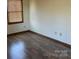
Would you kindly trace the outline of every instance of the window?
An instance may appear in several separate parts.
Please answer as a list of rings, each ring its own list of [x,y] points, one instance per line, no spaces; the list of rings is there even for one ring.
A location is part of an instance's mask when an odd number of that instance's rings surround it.
[[[8,23],[11,24],[18,23],[22,23],[23,21],[23,1],[21,0],[8,0]]]

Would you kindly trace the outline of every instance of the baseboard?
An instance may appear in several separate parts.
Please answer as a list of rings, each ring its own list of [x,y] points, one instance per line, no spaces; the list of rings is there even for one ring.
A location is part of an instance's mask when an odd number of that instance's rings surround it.
[[[19,34],[30,31],[31,30],[27,30],[25,31],[17,32],[9,34],[6,35],[8,36],[15,35]]]
[[[53,38],[51,38],[42,34],[29,30],[29,31],[41,36],[45,37],[51,40],[52,42],[52,40],[58,43],[62,44],[67,47],[70,48],[71,48],[71,45],[68,44],[60,41]]]

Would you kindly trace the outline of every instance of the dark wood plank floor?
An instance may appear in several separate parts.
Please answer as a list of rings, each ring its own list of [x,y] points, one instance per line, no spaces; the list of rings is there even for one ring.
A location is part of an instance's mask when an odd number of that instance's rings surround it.
[[[58,43],[45,37],[41,36],[29,31],[29,32],[22,33],[14,35],[8,36],[8,41],[7,39],[8,45],[8,53],[7,57],[9,57],[6,59],[71,59],[71,48],[67,48],[69,47],[63,45],[63,44]]]

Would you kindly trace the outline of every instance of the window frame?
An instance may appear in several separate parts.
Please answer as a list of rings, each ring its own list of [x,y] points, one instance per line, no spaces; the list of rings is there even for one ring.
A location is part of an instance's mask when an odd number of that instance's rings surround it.
[[[22,9],[21,13],[22,17],[22,21],[14,22],[10,22],[9,20],[9,16],[8,13],[9,15],[8,9],[8,5],[7,6],[7,18],[8,24],[14,24],[23,23],[24,22],[23,11],[23,0],[21,0],[21,5]],[[7,3],[8,4],[8,1]],[[15,12],[16,12],[16,11],[15,10]]]

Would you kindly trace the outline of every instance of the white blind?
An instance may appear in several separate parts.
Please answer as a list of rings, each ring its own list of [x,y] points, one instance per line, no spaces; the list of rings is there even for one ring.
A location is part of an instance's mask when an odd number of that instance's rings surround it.
[[[8,0],[8,17],[9,23],[22,22],[22,0]]]

